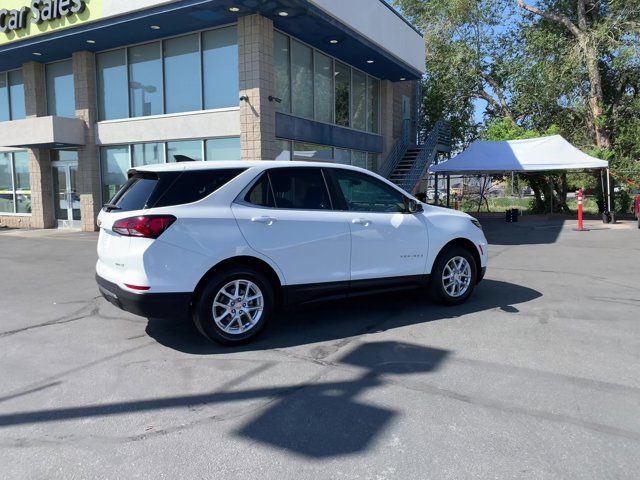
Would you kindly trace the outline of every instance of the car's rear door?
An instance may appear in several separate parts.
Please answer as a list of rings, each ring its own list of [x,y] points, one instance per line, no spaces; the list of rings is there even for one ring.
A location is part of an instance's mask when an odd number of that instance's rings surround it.
[[[340,213],[333,210],[331,200],[322,170],[316,167],[286,167],[271,169],[263,173],[248,190],[245,196],[234,203],[232,209],[241,231],[250,246],[276,263],[283,273],[287,285],[305,285],[311,290],[318,286],[319,291],[331,283],[339,290],[346,292],[350,275],[350,254],[351,236],[349,227]]]

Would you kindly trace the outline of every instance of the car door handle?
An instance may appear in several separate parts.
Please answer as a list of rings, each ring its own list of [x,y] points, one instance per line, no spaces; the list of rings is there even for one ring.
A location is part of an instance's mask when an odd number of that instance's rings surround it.
[[[269,225],[271,225],[277,221],[277,218],[265,216],[261,217],[255,217],[251,218],[251,221],[255,223],[263,223]]]
[[[367,219],[357,218],[352,220],[352,224],[357,225],[362,225],[366,227],[373,223],[369,220]]]

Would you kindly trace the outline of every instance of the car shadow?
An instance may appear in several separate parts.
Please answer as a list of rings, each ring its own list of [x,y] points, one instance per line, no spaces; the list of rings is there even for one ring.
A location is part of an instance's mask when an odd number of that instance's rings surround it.
[[[202,337],[189,320],[149,319],[146,331],[148,335],[164,346],[181,352],[198,355],[213,355],[244,351],[255,351],[304,345],[336,340],[418,324],[448,319],[496,308],[506,312],[517,312],[515,305],[528,302],[542,296],[540,292],[527,287],[507,282],[485,279],[477,287],[471,298],[463,306],[445,307],[429,301],[422,290],[354,298],[346,300],[295,307],[279,313],[256,340],[246,345],[231,347],[219,346]],[[323,356],[323,346],[317,346],[312,355]]]
[[[517,223],[506,223],[503,219],[487,218],[481,219],[485,235],[490,245],[503,245],[508,246],[523,245],[546,244],[556,243],[565,225],[565,219],[561,217],[557,218],[548,218],[541,220],[531,220],[521,221]]]

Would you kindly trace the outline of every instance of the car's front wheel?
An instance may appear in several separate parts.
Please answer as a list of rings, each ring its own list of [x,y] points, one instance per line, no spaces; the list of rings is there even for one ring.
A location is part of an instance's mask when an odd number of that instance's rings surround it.
[[[468,250],[461,247],[454,247],[446,250],[438,257],[433,267],[430,282],[430,292],[433,299],[438,302],[447,305],[457,305],[466,301],[472,293],[477,281],[477,275],[478,269],[474,257]]]
[[[199,331],[209,339],[222,344],[231,345],[245,343],[255,338],[264,327],[272,315],[274,303],[273,289],[266,277],[260,272],[248,267],[234,267],[217,273],[204,288],[197,301],[193,312],[194,322]]]

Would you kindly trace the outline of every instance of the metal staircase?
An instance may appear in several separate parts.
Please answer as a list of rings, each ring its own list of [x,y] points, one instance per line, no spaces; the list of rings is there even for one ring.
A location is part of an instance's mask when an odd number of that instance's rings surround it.
[[[445,154],[451,152],[451,128],[449,122],[443,121],[438,121],[423,143],[419,144],[412,144],[405,133],[396,143],[387,160],[380,170],[380,174],[405,190],[415,194],[429,167],[440,154]]]

